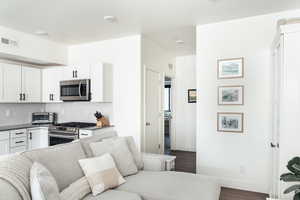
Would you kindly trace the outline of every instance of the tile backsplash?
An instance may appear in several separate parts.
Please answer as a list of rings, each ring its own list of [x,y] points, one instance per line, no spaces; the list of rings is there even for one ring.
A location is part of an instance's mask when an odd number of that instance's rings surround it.
[[[43,104],[8,104],[4,103],[6,104],[0,104],[0,126],[12,125],[19,124],[30,123],[31,121],[31,116],[32,112],[40,112],[45,110],[45,105]]]

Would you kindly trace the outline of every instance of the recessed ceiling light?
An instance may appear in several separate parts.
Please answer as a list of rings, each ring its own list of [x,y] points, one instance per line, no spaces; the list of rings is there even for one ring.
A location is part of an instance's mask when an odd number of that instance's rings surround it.
[[[48,32],[47,32],[43,30],[36,30],[35,33],[37,35],[44,36],[48,36],[49,35]]]
[[[104,20],[109,22],[112,23],[116,22],[116,20],[117,20],[115,16],[104,16],[103,20],[104,18]]]
[[[176,44],[184,44],[184,41],[182,40],[176,40],[176,42],[175,40]]]

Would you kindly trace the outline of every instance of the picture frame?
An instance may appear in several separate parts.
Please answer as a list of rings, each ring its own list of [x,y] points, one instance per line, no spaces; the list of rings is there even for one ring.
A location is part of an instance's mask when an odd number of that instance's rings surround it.
[[[242,85],[228,85],[226,86],[219,86],[218,89],[218,105],[244,105],[244,86]]]
[[[197,101],[197,90],[195,89],[188,89],[188,103],[196,103]]]
[[[243,133],[244,129],[244,113],[226,112],[218,112],[217,115],[217,131],[220,132],[224,132],[239,133]]]
[[[230,79],[243,78],[244,76],[244,58],[242,57],[240,58],[221,59],[220,58],[217,62],[218,79]]]

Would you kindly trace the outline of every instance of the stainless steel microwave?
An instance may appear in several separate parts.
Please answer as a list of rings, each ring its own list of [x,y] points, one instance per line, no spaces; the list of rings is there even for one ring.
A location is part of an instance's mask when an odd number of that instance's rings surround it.
[[[56,124],[57,120],[57,114],[52,112],[35,112],[33,113],[32,114],[32,124]]]
[[[91,99],[91,95],[90,91],[91,87],[90,85],[91,83],[90,79],[80,79],[78,80],[74,80],[60,81],[60,99],[63,101],[90,101]]]

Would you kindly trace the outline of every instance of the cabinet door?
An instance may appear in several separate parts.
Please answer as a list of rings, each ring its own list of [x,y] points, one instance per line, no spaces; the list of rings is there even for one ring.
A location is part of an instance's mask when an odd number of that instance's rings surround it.
[[[4,64],[0,63],[0,102],[3,101],[3,69],[2,65]]]
[[[81,62],[74,62],[76,63],[71,63],[71,65],[67,67],[65,67],[64,74],[64,80],[81,79],[89,79],[90,77],[90,67],[89,63]]]
[[[49,144],[48,139],[48,130],[44,128],[41,128],[37,129],[28,129],[28,143],[29,143],[28,147],[30,150],[35,149],[48,147]]]
[[[3,76],[3,101],[6,102],[20,102],[21,88],[21,66],[12,64],[4,64],[2,65],[3,71],[2,70]]]
[[[50,68],[42,70],[43,93],[42,98],[43,102],[47,102],[49,103],[56,102],[60,102],[60,82],[62,79],[62,75],[63,71],[62,67],[52,67],[54,68]]]
[[[76,69],[73,65],[69,65],[71,66],[63,67],[63,80],[69,80],[76,79],[75,76],[76,78],[75,73]]]
[[[96,63],[92,65],[91,66],[90,70],[91,74],[91,101],[94,102],[112,102],[113,92],[113,69],[112,65],[103,63]]]
[[[27,67],[22,66],[22,92],[25,96],[24,95],[25,100],[22,101],[26,102],[41,102],[41,70],[37,68]]]
[[[4,155],[9,154],[9,147],[10,149],[9,144],[9,140],[2,140],[4,141],[0,141],[0,155]]]

